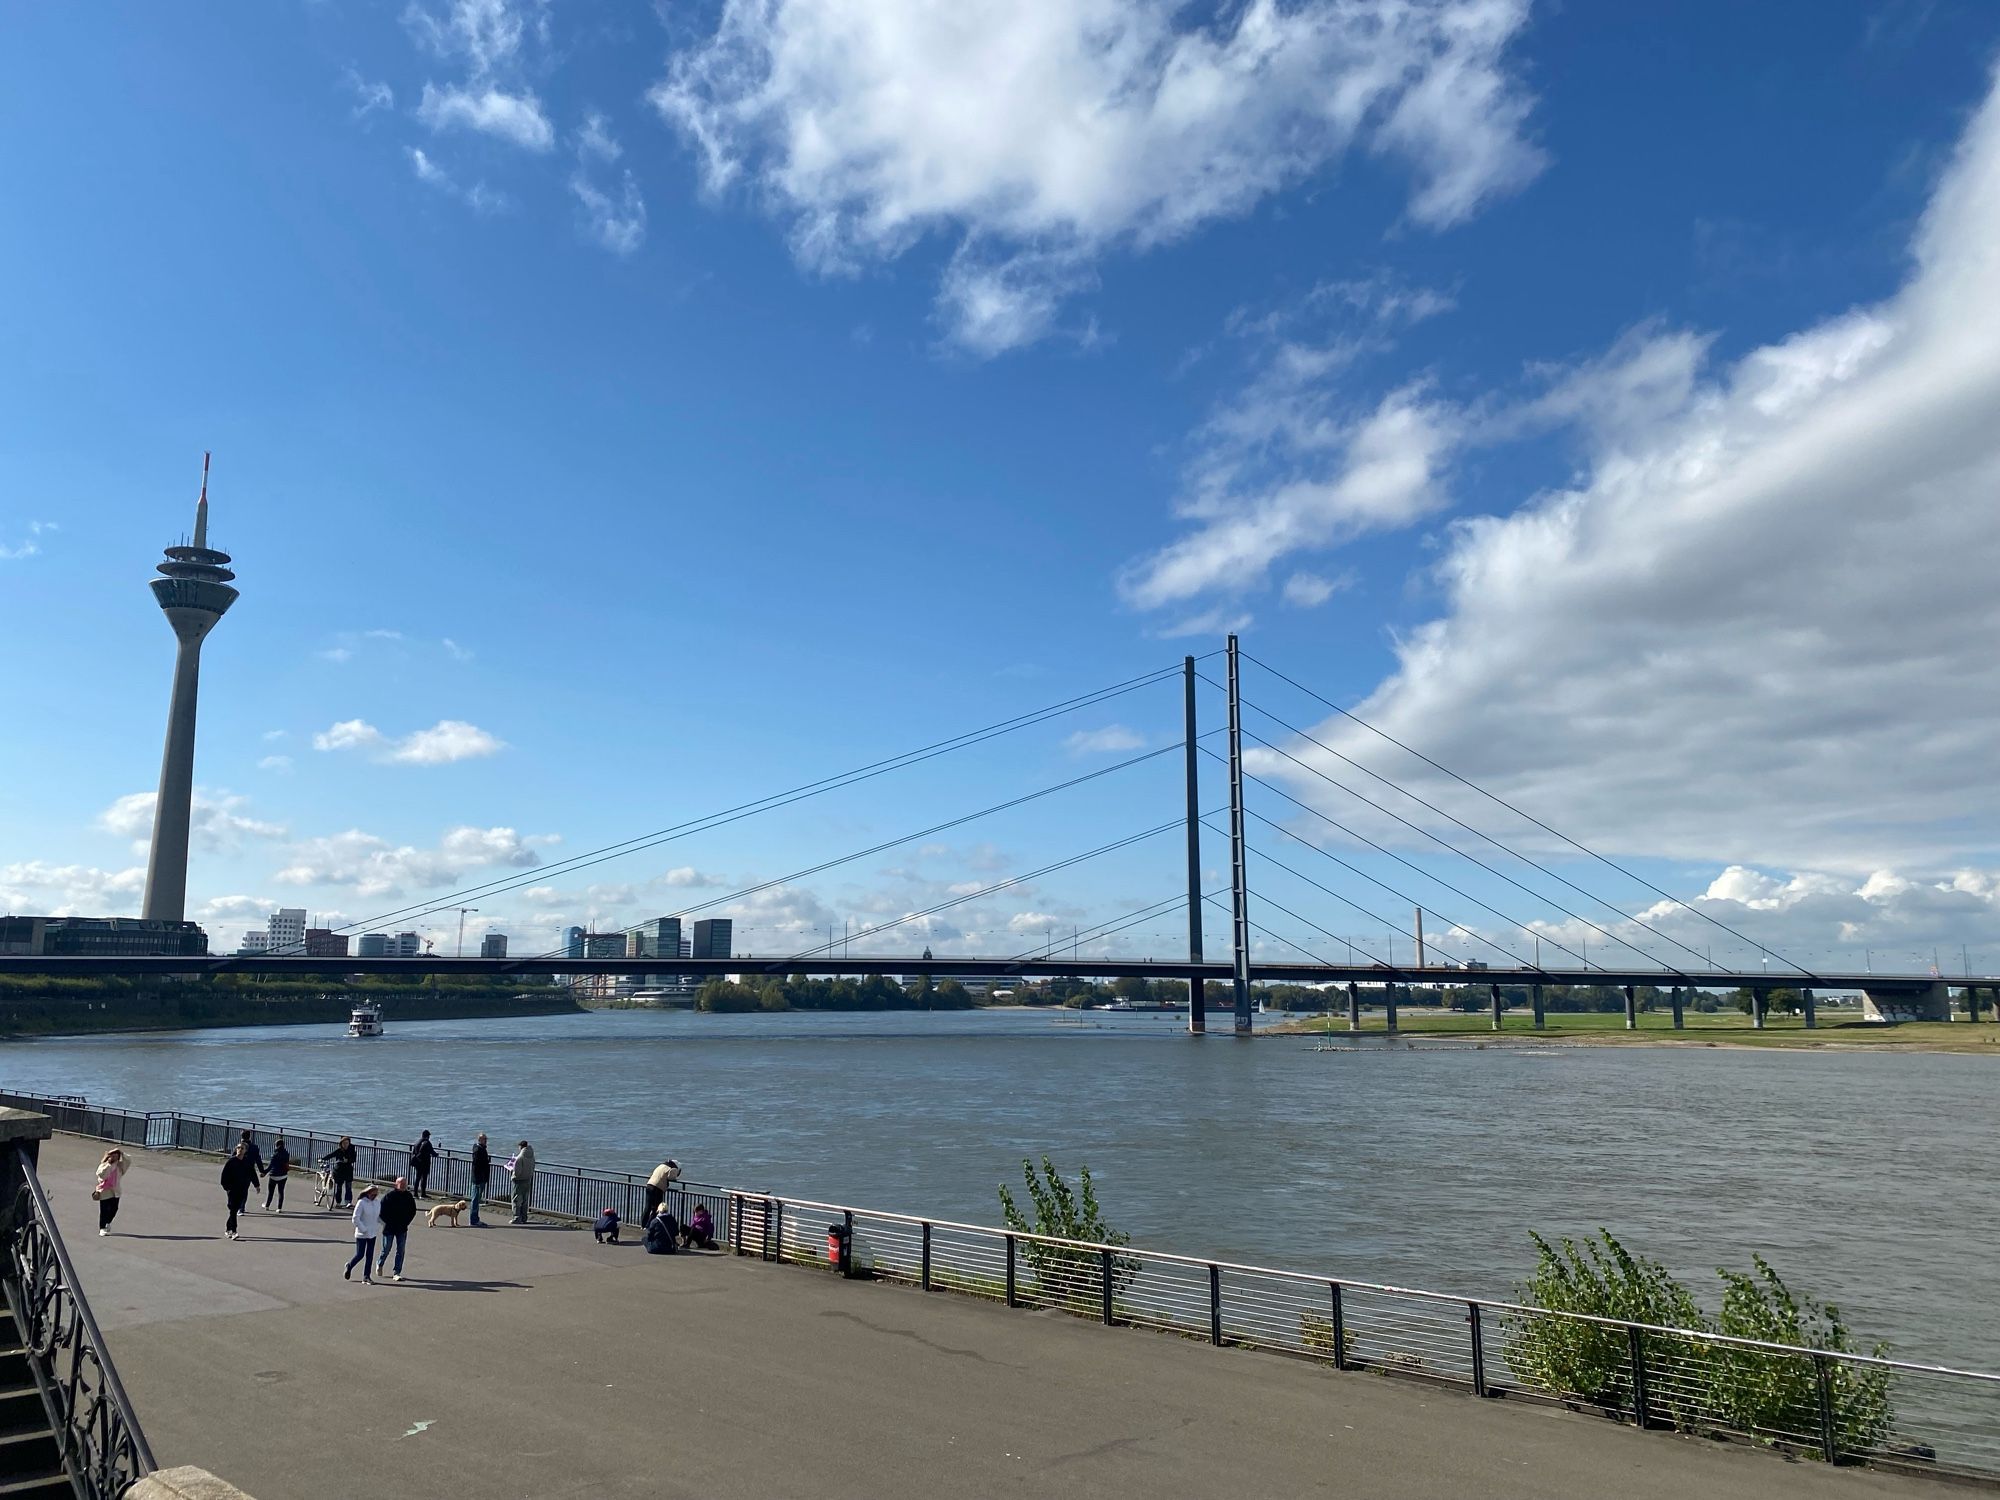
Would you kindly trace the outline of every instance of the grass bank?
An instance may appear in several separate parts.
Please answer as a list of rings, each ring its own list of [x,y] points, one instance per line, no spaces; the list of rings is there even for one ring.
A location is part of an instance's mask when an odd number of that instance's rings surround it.
[[[1808,1031],[1799,1016],[1770,1017],[1764,1030],[1754,1029],[1747,1016],[1734,1012],[1687,1012],[1685,1030],[1674,1030],[1670,1012],[1641,1012],[1635,1032],[1626,1030],[1622,1013],[1548,1013],[1544,1028],[1537,1030],[1528,1011],[1507,1011],[1497,1033],[1488,1014],[1400,1014],[1398,1034],[1402,1038],[1514,1044],[1734,1046],[1789,1049],[1867,1047],[1912,1051],[1975,1053],[2000,1056],[2000,1026],[1990,1022],[1908,1022],[1892,1025],[1865,1023],[1846,1016],[1834,1021],[1822,1015],[1818,1028]],[[1269,1029],[1259,1035],[1352,1037],[1344,1012],[1331,1016],[1304,1017]],[[1363,1015],[1360,1036],[1386,1038],[1385,1018],[1379,1011]]]

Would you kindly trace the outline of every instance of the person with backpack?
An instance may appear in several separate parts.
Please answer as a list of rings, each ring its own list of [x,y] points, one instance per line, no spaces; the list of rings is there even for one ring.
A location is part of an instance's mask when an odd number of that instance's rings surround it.
[[[431,1138],[431,1131],[423,1130],[419,1140],[411,1149],[409,1160],[416,1199],[428,1198],[428,1177],[438,1154]]]
[[[470,1164],[469,1222],[472,1227],[485,1227],[479,1216],[479,1209],[490,1185],[491,1159],[487,1144],[487,1135],[481,1131],[476,1137]]]
[[[266,1186],[264,1209],[282,1214],[286,1187],[289,1177],[291,1158],[283,1137],[276,1137],[265,1180]],[[273,1197],[277,1205],[273,1211]]]

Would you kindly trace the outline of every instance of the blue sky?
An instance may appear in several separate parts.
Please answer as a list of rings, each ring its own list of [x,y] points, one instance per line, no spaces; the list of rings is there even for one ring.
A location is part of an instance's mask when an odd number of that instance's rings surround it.
[[[1237,623],[1249,649],[1762,940],[1799,953],[1995,942],[1996,796],[1986,772],[1994,439],[1922,424],[1992,410],[1992,368],[1925,330],[1993,333],[1983,239],[2000,16],[1953,0],[1594,7],[1486,0],[1175,7],[1138,0],[957,5],[810,0],[675,6],[323,0],[227,12],[129,8],[111,28],[62,7],[12,13],[0,69],[7,361],[0,371],[0,623],[20,676],[0,749],[0,907],[132,910],[171,650],[143,579],[188,520],[202,450],[214,449],[215,537],[237,556],[244,597],[208,647],[198,776],[205,809],[190,898],[222,942],[280,901],[352,921],[586,850],[1209,650]],[[1177,732],[1169,687],[821,803],[479,903],[529,944],[567,921],[617,922],[675,908],[1107,763],[1069,733],[1158,746]],[[742,904],[745,926],[884,920],[1173,816],[1167,757],[891,865],[880,858]],[[1109,917],[1177,887],[1172,840],[973,903],[929,931],[970,950]],[[1854,436],[1840,402],[1881,415],[1837,494],[1812,473],[1813,422]],[[1298,884],[1278,898],[1337,934],[1374,926]],[[1263,701],[1307,729],[1326,709],[1267,682]],[[1506,910],[1577,938],[1557,909],[1514,893]],[[1309,801],[1340,796],[1288,762],[1265,767]],[[1678,907],[1656,918],[1691,941],[1723,934]],[[1653,893],[1609,878],[1591,886],[1637,912]],[[1326,864],[1319,873],[1373,908],[1399,908]],[[1122,940],[1158,948],[1176,918]]]

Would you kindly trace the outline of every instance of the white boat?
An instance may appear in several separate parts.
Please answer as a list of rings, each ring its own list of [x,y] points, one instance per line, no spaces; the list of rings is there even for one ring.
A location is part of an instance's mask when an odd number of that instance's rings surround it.
[[[347,1034],[350,1038],[377,1037],[384,1035],[380,1006],[372,1002],[359,1002],[352,1008],[348,1025]]]

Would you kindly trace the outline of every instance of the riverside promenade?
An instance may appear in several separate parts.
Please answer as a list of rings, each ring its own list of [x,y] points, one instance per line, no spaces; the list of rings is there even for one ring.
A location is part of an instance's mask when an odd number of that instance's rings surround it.
[[[647,1257],[635,1243],[599,1247],[585,1228],[413,1229],[405,1282],[367,1286],[339,1275],[352,1243],[346,1216],[311,1212],[311,1175],[295,1176],[291,1212],[248,1215],[240,1242],[226,1242],[216,1160],[138,1152],[112,1238],[98,1238],[87,1185],[103,1143],[59,1135],[44,1146],[40,1170],[80,1276],[160,1463],[202,1466],[262,1500],[404,1494],[429,1497],[698,1496],[705,1500],[947,1500],[1012,1493],[1155,1500],[1160,1494],[1589,1500],[1739,1500],[1918,1500],[1966,1493],[1961,1486],[1806,1462],[1358,1372],[1088,1322],[723,1256]]]

